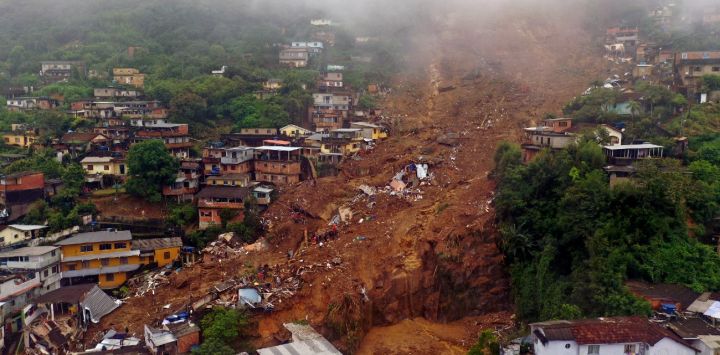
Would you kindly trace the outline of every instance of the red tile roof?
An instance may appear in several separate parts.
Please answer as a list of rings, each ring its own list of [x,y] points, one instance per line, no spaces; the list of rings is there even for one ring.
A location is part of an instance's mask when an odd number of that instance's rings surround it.
[[[580,345],[597,344],[644,343],[654,345],[664,338],[669,338],[685,346],[691,348],[685,341],[668,329],[641,317],[615,317],[611,318],[605,318],[558,322],[550,322],[546,325],[536,322],[535,327],[543,330],[545,340],[573,340]],[[572,338],[568,339],[568,334],[572,334]]]

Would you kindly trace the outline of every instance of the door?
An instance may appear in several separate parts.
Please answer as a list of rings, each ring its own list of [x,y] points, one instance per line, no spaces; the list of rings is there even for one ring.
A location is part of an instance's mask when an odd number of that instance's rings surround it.
[[[121,175],[125,175],[125,166],[126,165],[122,164],[118,167],[120,168],[120,173]]]

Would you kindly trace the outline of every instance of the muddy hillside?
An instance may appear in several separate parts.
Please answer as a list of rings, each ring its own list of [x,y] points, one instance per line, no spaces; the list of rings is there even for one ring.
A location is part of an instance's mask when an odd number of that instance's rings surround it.
[[[197,301],[219,282],[247,275],[266,263],[286,287],[277,290],[274,313],[257,315],[257,346],[277,344],[287,337],[281,323],[306,320],[343,350],[365,353],[460,353],[467,350],[482,327],[505,326],[512,323],[511,287],[497,243],[499,234],[494,225],[492,172],[494,147],[503,140],[520,141],[522,127],[549,113],[559,113],[564,103],[583,90],[606,69],[600,55],[592,51],[592,34],[586,32],[577,16],[568,16],[567,12],[518,11],[512,14],[513,20],[500,16],[480,22],[461,14],[447,14],[435,20],[431,45],[415,52],[405,73],[399,73],[392,90],[384,102],[385,124],[391,127],[390,137],[356,159],[347,159],[338,176],[309,181],[282,190],[279,199],[263,216],[270,224],[265,250],[243,253],[225,252],[175,274],[149,294],[128,299],[121,315],[104,319],[97,329],[122,326],[141,333],[143,323],[152,323],[186,304],[188,297]],[[312,235],[325,232],[333,218],[341,218],[338,236],[316,244]],[[422,333],[427,344],[402,340]],[[392,182],[398,174],[406,174],[405,183]]]

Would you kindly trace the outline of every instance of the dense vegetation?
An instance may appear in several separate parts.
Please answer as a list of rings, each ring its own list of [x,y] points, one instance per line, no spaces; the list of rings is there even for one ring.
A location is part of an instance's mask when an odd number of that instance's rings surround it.
[[[236,126],[281,126],[304,118],[318,72],[328,64],[345,66],[345,82],[360,90],[370,82],[383,82],[399,68],[399,47],[391,38],[358,45],[348,29],[334,26],[336,46],[326,48],[325,55],[312,61],[309,68],[288,70],[277,63],[278,45],[300,40],[311,40],[316,29],[309,25],[309,19],[322,15],[300,3],[280,4],[269,2],[250,6],[209,0],[199,1],[133,1],[121,3],[69,0],[61,4],[38,0],[32,0],[20,6],[8,3],[0,4],[0,87],[11,85],[40,86],[39,68],[41,60],[80,60],[86,63],[87,69],[97,73],[97,77],[89,78],[77,73],[70,82],[50,85],[36,91],[32,95],[63,94],[66,108],[70,101],[91,96],[93,87],[112,85],[111,69],[115,67],[133,67],[146,74],[145,89],[148,98],[159,100],[171,109],[171,120],[192,123],[191,128],[196,135],[203,135],[206,127],[224,126],[231,121]],[[256,98],[253,93],[262,88],[262,83],[269,78],[280,78],[286,83],[279,95],[264,100]],[[33,114],[10,113],[0,108],[0,129],[6,130],[10,123],[25,122],[35,123],[36,119]],[[372,64],[353,62],[351,58],[358,55],[375,57],[376,61]],[[75,128],[82,123],[60,119],[62,129]],[[226,74],[220,78],[209,74],[227,65]],[[128,55],[128,47],[136,47],[134,55]]]
[[[690,169],[705,172],[690,177],[676,160],[654,161],[639,165],[637,177],[632,182],[610,187],[607,177],[601,169],[605,161],[600,147],[594,141],[585,141],[565,151],[555,152],[545,151],[527,165],[522,165],[519,147],[507,143],[500,146],[495,156],[498,187],[496,206],[502,234],[502,247],[510,267],[518,313],[522,319],[531,320],[636,314],[649,313],[649,305],[631,295],[623,285],[626,279],[641,279],[653,282],[681,283],[700,291],[720,289],[720,258],[713,249],[697,240],[688,226],[688,220],[707,223],[717,214],[720,195],[716,189],[717,166],[698,162],[692,164]]]

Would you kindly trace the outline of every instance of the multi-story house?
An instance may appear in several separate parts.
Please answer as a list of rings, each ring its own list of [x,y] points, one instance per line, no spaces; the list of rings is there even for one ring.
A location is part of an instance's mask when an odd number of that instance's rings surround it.
[[[307,48],[288,48],[282,49],[279,53],[279,64],[297,68],[302,68],[307,66],[309,58],[309,53]]]
[[[388,137],[387,133],[382,126],[377,125],[367,122],[353,122],[350,124],[350,128],[354,128],[361,129],[363,138],[368,139],[376,140],[383,139]]]
[[[145,74],[141,73],[138,69],[132,68],[113,68],[113,80],[119,84],[130,85],[140,89],[144,88],[144,84]]]
[[[140,92],[136,90],[117,88],[110,87],[106,88],[94,88],[94,97],[101,99],[111,99],[122,98],[135,99],[141,96]]]
[[[623,44],[627,46],[634,46],[638,43],[639,37],[639,31],[638,27],[628,26],[622,26],[618,27],[608,28],[606,32],[606,44]]]
[[[5,144],[25,148],[29,148],[34,144],[38,142],[40,137],[37,130],[33,129],[29,129],[23,125],[13,125],[13,131],[3,134],[3,139]]]
[[[15,221],[24,216],[30,209],[33,203],[37,201],[45,198],[45,183],[44,174],[40,172],[22,172],[0,176],[0,216],[0,221],[9,222]]]
[[[202,175],[202,167],[200,161],[190,160],[183,160],[181,162],[177,177],[172,185],[167,185],[163,187],[163,197],[174,199],[178,202],[194,200],[194,195],[198,192],[200,185],[200,179]]]
[[[84,62],[76,61],[42,61],[40,74],[44,82],[51,83],[69,80],[72,76],[74,71],[78,73],[81,77],[84,77],[86,68]]]
[[[248,187],[251,182],[251,178],[250,174],[241,174],[235,173],[233,174],[225,174],[218,176],[211,176],[206,179],[206,186],[231,186]]]
[[[595,125],[591,127],[585,126],[574,126],[571,118],[556,118],[554,119],[546,119],[538,126],[525,128],[526,140],[522,146],[523,152],[523,159],[526,163],[531,160],[543,149],[551,149],[555,150],[564,149],[570,145],[578,141],[578,134],[583,130],[590,130],[605,129],[608,133],[611,145],[620,144],[622,140],[622,132],[607,125]]]
[[[196,196],[199,216],[199,229],[205,229],[212,225],[220,225],[223,221],[223,210],[235,211],[235,215],[231,220],[242,220],[245,201],[250,194],[249,189],[240,187],[222,186],[207,186],[200,191]]]
[[[33,299],[60,287],[61,274],[59,266],[60,252],[57,247],[49,246],[28,247],[0,253],[0,316],[4,330],[13,332],[17,332],[38,315],[27,311]]]
[[[300,157],[302,148],[298,147],[274,146],[262,146],[255,149],[255,158],[254,162],[255,180],[262,182],[270,182],[278,185],[282,185],[296,183],[301,180],[301,166]]]
[[[39,238],[44,229],[48,226],[37,225],[11,224],[6,226],[0,226],[0,249],[15,248],[20,245],[25,245],[31,240]]]
[[[129,275],[141,266],[140,251],[132,249],[132,234],[128,231],[120,231],[108,230],[95,232],[81,233],[56,243],[62,250],[61,268],[64,285],[80,283],[97,283],[102,288],[107,289],[119,287],[127,280]]]
[[[319,89],[323,92],[327,92],[336,89],[344,87],[343,78],[343,74],[339,72],[327,72],[322,74],[320,79],[317,84]]]
[[[167,123],[163,120],[156,120],[152,121],[143,121],[142,127],[136,131],[132,139],[133,143],[138,143],[145,140],[152,139],[159,139],[163,141],[166,147],[171,153],[175,157],[183,159],[190,157],[190,148],[194,145],[190,140],[189,128],[187,124],[181,124]]]
[[[163,267],[172,263],[179,258],[183,244],[181,237],[169,237],[165,238],[141,239],[133,240],[132,249],[140,251],[140,260],[143,265],[155,265],[158,267]]]
[[[361,150],[363,142],[363,130],[359,128],[351,128],[347,129],[337,129],[330,131],[328,136],[322,138],[321,145],[320,154],[335,154],[350,155],[358,152]]]
[[[675,54],[675,68],[676,82],[686,91],[688,96],[693,98],[700,93],[703,81],[703,76],[709,74],[720,75],[720,51],[698,51],[694,52],[683,52]]]
[[[250,147],[235,147],[233,148],[228,148],[223,151],[220,161],[221,171],[221,175],[230,174],[247,174],[253,171],[252,161],[254,157],[254,150]]]
[[[331,108],[312,108],[310,115],[314,128],[315,132],[326,132],[337,129],[342,128],[344,123],[343,111],[335,110]]]
[[[560,320],[530,324],[532,342],[535,355],[613,355],[644,354],[650,355],[657,354],[694,355],[699,352],[669,328],[651,321],[643,317],[610,317],[606,318],[566,321]]]
[[[331,109],[334,110],[343,112],[343,117],[347,117],[347,112],[352,109],[352,94],[346,93],[313,93],[313,108],[315,111]]]
[[[124,180],[127,175],[127,171],[125,159],[121,157],[105,156],[87,156],[80,161],[80,163],[86,171],[86,183],[100,182],[101,187],[105,185],[103,179],[106,176],[111,176],[115,183],[117,183]]]
[[[62,136],[60,142],[62,146],[59,150],[72,156],[75,157],[83,153],[88,152],[100,147],[108,147],[112,140],[108,137],[102,134],[91,132],[73,132],[71,133],[67,133]]]
[[[315,132],[293,124],[290,124],[280,128],[280,133],[285,136],[293,138],[306,137],[311,135]]]
[[[291,42],[291,48],[298,49],[306,49],[311,56],[315,56],[323,52],[324,46],[322,42],[315,41],[313,42]]]

